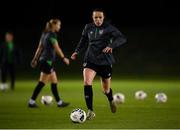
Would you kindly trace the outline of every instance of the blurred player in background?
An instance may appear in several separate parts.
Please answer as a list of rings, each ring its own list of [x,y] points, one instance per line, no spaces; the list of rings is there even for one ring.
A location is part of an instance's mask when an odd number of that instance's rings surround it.
[[[92,84],[94,77],[95,79],[96,74],[100,76],[103,90],[108,99],[112,113],[116,113],[116,106],[113,100],[113,96],[111,87],[112,65],[115,61],[113,56],[112,54],[113,50],[120,46],[126,42],[126,40],[122,33],[116,28],[107,22],[104,21],[105,16],[103,10],[99,9],[97,9],[92,12],[93,23],[87,24],[84,29],[80,41],[71,57],[72,60],[75,60],[80,52],[84,46],[88,43],[88,47],[85,54],[83,67],[84,67],[83,73],[84,81],[84,95],[86,103],[88,110],[87,115],[87,119],[91,119],[95,117],[95,113],[93,111],[93,95]]]
[[[0,45],[0,56],[1,72],[1,78],[2,82],[0,86],[1,89],[3,90],[7,89],[7,75],[9,72],[10,78],[10,84],[11,82],[10,86],[12,90],[14,90],[15,84],[15,76],[16,78],[15,69],[15,65],[18,63],[20,63],[21,55],[20,57],[20,52],[17,46],[15,45],[14,40],[14,36],[12,32],[7,32],[5,35],[5,42]]]
[[[48,22],[47,22],[45,30],[42,34],[39,44],[33,59],[31,63],[31,65],[34,69],[36,66],[38,62],[40,66],[40,78],[38,83],[34,90],[34,91],[30,100],[29,101],[28,106],[34,108],[32,107],[37,107],[37,105],[35,101],[38,95],[47,82],[50,82],[51,84],[51,90],[57,102],[57,106],[60,107],[65,107],[69,105],[69,103],[63,102],[62,99],[60,99],[57,88],[57,84],[58,82],[57,78],[56,73],[53,67],[55,60],[56,54],[59,56],[66,65],[69,65],[69,59],[65,57],[58,43],[56,32],[60,32],[59,31],[61,27],[61,21],[58,19],[53,19]]]

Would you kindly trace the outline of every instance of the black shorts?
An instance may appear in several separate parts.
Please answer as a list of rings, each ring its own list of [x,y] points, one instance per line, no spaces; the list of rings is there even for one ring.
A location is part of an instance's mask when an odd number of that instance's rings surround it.
[[[50,74],[50,73],[54,72],[53,64],[49,65],[51,64],[47,64],[49,63],[45,60],[41,60],[40,59],[39,64],[40,71],[46,74]]]
[[[108,78],[112,76],[112,65],[98,65],[91,63],[84,63],[83,66],[83,68],[88,68],[94,70],[97,74],[99,76],[103,78]]]

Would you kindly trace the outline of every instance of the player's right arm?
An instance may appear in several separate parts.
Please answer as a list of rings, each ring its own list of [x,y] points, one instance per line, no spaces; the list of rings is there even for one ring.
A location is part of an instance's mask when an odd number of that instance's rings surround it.
[[[87,41],[88,41],[87,28],[88,25],[86,25],[82,33],[82,35],[78,44],[74,52],[71,56],[71,57],[72,60],[76,60],[77,56],[80,52],[84,46]]]
[[[67,65],[71,64],[70,63],[68,58],[66,58],[61,48],[58,43],[58,41],[56,35],[53,34],[50,38],[50,41],[53,46],[54,49],[57,55],[61,58],[62,58],[63,62]]]
[[[62,58],[63,62],[67,65],[69,65],[70,64],[69,59],[65,57],[63,52],[61,48],[59,46],[58,42],[56,41],[57,42],[53,44],[53,46],[58,56]]]
[[[31,63],[32,68],[35,68],[37,64],[37,62],[39,58],[42,51],[43,47],[41,40],[40,41],[38,47],[32,60]]]

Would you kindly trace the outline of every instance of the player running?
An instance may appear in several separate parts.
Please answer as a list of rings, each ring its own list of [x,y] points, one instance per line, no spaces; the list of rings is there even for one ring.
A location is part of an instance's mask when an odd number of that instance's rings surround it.
[[[42,88],[43,88],[48,81],[51,82],[51,90],[57,102],[57,106],[60,107],[65,107],[69,105],[69,103],[66,103],[61,100],[58,94],[57,85],[58,80],[57,79],[56,73],[53,67],[55,60],[56,53],[63,61],[66,65],[69,65],[69,59],[65,57],[61,49],[58,44],[56,32],[59,32],[61,25],[61,23],[59,19],[53,19],[48,22],[47,22],[45,30],[42,34],[39,44],[34,57],[31,63],[31,65],[34,69],[39,61],[40,67],[40,72],[41,70],[39,82],[34,90],[34,91],[30,100],[29,101],[28,106],[34,108],[32,107],[37,107],[37,106],[35,101]]]
[[[80,52],[87,42],[88,42],[88,47],[85,54],[83,67],[84,67],[83,71],[84,83],[84,95],[86,103],[88,109],[87,116],[88,121],[94,117],[95,117],[95,113],[93,111],[93,95],[92,84],[93,80],[96,75],[96,74],[100,76],[103,90],[108,99],[112,113],[116,113],[116,106],[113,100],[112,90],[111,87],[112,65],[115,61],[112,53],[114,49],[120,46],[126,42],[126,39],[122,33],[116,28],[110,24],[104,21],[105,16],[103,10],[99,9],[97,9],[92,12],[93,23],[87,24],[84,29],[82,33],[82,35],[80,41],[71,57],[72,60],[75,60]]]

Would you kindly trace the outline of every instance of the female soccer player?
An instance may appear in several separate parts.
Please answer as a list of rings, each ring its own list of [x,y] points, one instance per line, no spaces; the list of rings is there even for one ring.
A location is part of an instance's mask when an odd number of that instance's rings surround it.
[[[99,9],[97,9],[92,12],[93,23],[87,24],[84,29],[82,33],[82,36],[79,43],[76,48],[74,53],[72,54],[71,59],[74,60],[78,57],[77,56],[81,50],[85,45],[86,42],[88,42],[88,47],[85,54],[83,67],[84,67],[83,73],[84,81],[84,94],[87,107],[88,108],[87,119],[91,119],[95,117],[95,113],[93,111],[93,97],[92,84],[93,80],[96,75],[96,74],[100,76],[103,90],[108,99],[112,113],[116,113],[116,107],[113,98],[111,86],[112,64],[113,63],[115,62],[112,54],[113,50],[126,42],[126,40],[122,33],[116,28],[110,24],[104,21],[105,16],[103,10]]]
[[[69,65],[69,59],[65,57],[61,49],[58,44],[56,32],[59,32],[61,25],[61,23],[59,19],[53,19],[48,22],[47,22],[45,30],[42,35],[37,49],[34,57],[31,63],[31,65],[34,69],[35,68],[39,60],[40,68],[40,72],[41,70],[39,82],[34,90],[34,91],[28,105],[30,107],[37,107],[35,101],[38,95],[45,84],[49,81],[51,82],[51,89],[54,96],[57,102],[57,106],[60,107],[64,107],[69,105],[69,103],[66,103],[61,100],[58,94],[57,85],[58,80],[57,79],[56,73],[53,67],[53,65],[55,61],[55,57],[56,53],[63,61],[66,65]]]

